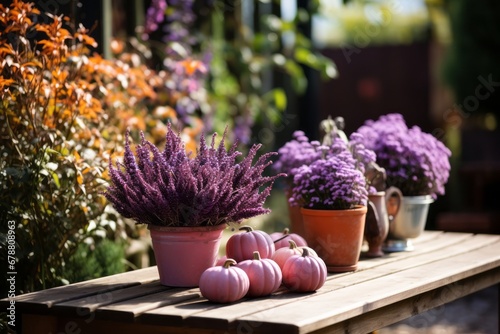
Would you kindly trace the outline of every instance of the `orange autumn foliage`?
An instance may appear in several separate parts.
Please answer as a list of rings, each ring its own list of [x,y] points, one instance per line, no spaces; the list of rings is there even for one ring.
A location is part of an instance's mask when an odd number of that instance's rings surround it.
[[[5,221],[12,219],[22,225],[27,237],[18,239],[20,249],[37,251],[23,253],[19,259],[19,277],[23,277],[23,282],[18,282],[25,292],[61,284],[64,265],[78,244],[89,236],[88,226],[109,226],[111,220],[117,226],[114,231],[108,231],[113,237],[124,233],[124,222],[104,209],[109,205],[101,195],[108,177],[106,172],[110,158],[122,156],[123,134],[128,127],[137,135],[137,130],[145,130],[150,140],[160,144],[163,140],[167,121],[177,124],[176,115],[158,96],[167,74],[155,72],[147,67],[139,53],[122,53],[111,59],[105,59],[92,50],[98,45],[83,26],[73,27],[68,17],[42,13],[31,3],[15,0],[7,7],[0,4],[0,157],[0,169],[6,172],[0,174],[0,220]],[[187,132],[189,140],[199,135],[199,123]],[[156,114],[154,110],[160,106],[170,111]],[[40,19],[34,19],[40,15],[47,15]]]

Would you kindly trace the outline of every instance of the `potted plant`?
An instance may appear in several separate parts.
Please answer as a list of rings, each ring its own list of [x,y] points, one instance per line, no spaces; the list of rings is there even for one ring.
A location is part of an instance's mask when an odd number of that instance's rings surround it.
[[[251,147],[246,157],[240,161],[236,160],[241,154],[235,144],[227,151],[225,147],[226,130],[218,146],[215,145],[215,133],[209,147],[203,134],[195,156],[187,152],[180,136],[174,132],[169,123],[164,150],[160,150],[142,136],[142,141],[133,154],[127,132],[123,163],[117,163],[116,168],[111,161],[109,168],[111,183],[104,194],[121,215],[147,225],[151,233],[161,283],[170,286],[197,286],[201,275],[205,269],[215,264],[222,232],[228,223],[239,223],[244,219],[271,212],[262,206],[270,193],[273,182],[282,174],[272,176],[262,176],[264,169],[271,164],[270,158],[275,152],[263,154],[253,165],[253,160],[261,145],[255,145]]]
[[[377,163],[386,170],[386,187],[397,187],[403,194],[401,206],[390,225],[389,234],[385,249],[391,251],[411,250],[412,246],[409,239],[417,237],[424,230],[429,206],[439,195],[443,195],[445,191],[444,187],[448,179],[450,171],[449,159],[452,152],[440,141],[430,134],[424,132],[417,126],[408,128],[402,114],[389,114],[381,116],[377,121],[369,120],[355,132],[360,135],[358,141],[376,153]]]
[[[299,167],[303,165],[309,165],[313,162],[321,158],[321,151],[317,148],[322,144],[318,141],[310,141],[303,131],[298,130],[293,133],[293,139],[284,144],[278,151],[278,158],[273,167],[276,171],[285,173],[287,175],[285,179],[285,191],[288,207],[291,231],[304,237],[304,231],[302,219],[300,212],[300,207],[296,206],[291,206],[289,202],[295,171]]]
[[[366,179],[362,170],[364,165],[363,159],[355,159],[346,142],[339,137],[334,137],[331,146],[322,145],[317,149],[322,152],[322,158],[316,160],[309,165],[303,165],[294,170],[294,177],[290,200],[291,205],[301,207],[306,239],[309,246],[314,249],[327,265],[329,272],[342,272],[356,270],[363,239],[368,191]]]

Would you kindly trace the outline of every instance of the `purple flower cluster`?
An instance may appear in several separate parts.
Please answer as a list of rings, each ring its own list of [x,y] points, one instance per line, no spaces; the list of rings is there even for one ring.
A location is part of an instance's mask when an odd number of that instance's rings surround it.
[[[449,159],[451,152],[444,144],[433,136],[424,132],[417,126],[408,128],[402,115],[398,114],[382,115],[377,121],[369,120],[355,132],[362,135],[354,140],[373,150],[376,154],[378,164],[386,170],[387,176],[387,186],[394,186],[399,188],[403,194],[408,196],[431,195],[435,198],[445,192],[444,187],[449,178],[450,166]]]
[[[167,43],[171,43],[175,42],[179,43],[184,47],[189,49],[191,45],[195,44],[196,39],[190,30],[196,18],[193,9],[194,0],[169,0],[169,6],[175,9],[169,12],[166,18],[166,25],[164,25],[163,30],[165,34],[163,37],[163,41]]]
[[[310,166],[315,162],[319,160],[327,160],[333,157],[341,156],[350,167],[360,171],[363,176],[371,169],[376,160],[376,156],[374,152],[363,145],[359,140],[360,134],[354,134],[352,138],[354,142],[346,143],[340,136],[331,136],[331,145],[322,145],[317,141],[310,141],[302,131],[296,131],[293,135],[294,139],[288,142],[278,150],[279,157],[274,166],[277,171],[284,172],[288,175],[288,180],[291,188],[295,186],[294,176],[299,172],[299,167],[304,166]],[[368,193],[374,193],[377,191],[366,178],[364,184]]]
[[[339,137],[332,138],[331,145],[322,145],[317,141],[309,141],[302,131],[296,131],[293,136],[294,138],[279,149],[279,158],[275,165],[275,169],[287,173],[289,177],[291,194],[289,201],[291,205],[317,209],[327,209],[331,210],[350,209],[358,205],[366,205],[368,192],[364,173],[367,165],[375,160],[375,153],[366,149],[361,143],[351,147]]]
[[[293,134],[293,139],[282,146],[278,151],[279,157],[273,166],[275,170],[286,173],[288,177],[289,183],[293,183],[293,178],[295,174],[295,169],[304,165],[309,165],[322,157],[322,151],[318,148],[322,145],[317,141],[310,142],[308,138],[303,131],[295,131]]]
[[[367,148],[363,143],[363,136],[358,133],[352,133],[349,139],[349,147],[354,158],[356,167],[359,171],[360,170],[364,175],[366,172],[376,160],[377,156],[373,150]]]
[[[167,6],[167,0],[152,0],[150,6],[147,10],[145,21],[144,32],[144,38],[148,40],[149,34],[157,30],[160,24],[164,21],[165,17],[165,13]]]
[[[153,0],[148,8],[142,36],[144,40],[160,38],[165,47],[160,56],[163,57],[163,66],[167,74],[164,82],[165,96],[169,98],[168,103],[174,108],[181,123],[187,125],[192,123],[192,118],[201,110],[207,111],[208,107],[205,85],[209,72],[211,57],[210,49],[200,53],[194,52],[193,48],[200,43],[197,36],[192,33],[196,23],[195,6],[195,0]]]
[[[260,145],[254,145],[239,163],[236,158],[241,155],[235,144],[227,151],[224,145],[225,132],[219,145],[215,147],[215,133],[212,138],[211,145],[207,146],[204,135],[202,136],[196,157],[192,158],[186,151],[179,135],[175,135],[169,123],[165,147],[162,152],[142,136],[142,143],[136,147],[135,157],[132,151],[127,132],[124,160],[115,167],[110,160],[110,173],[112,184],[107,188],[105,195],[119,213],[125,217],[133,219],[140,223],[164,226],[201,226],[225,224],[271,212],[262,207],[270,192],[275,179],[284,175],[263,176],[264,169],[272,163],[270,159],[274,152],[264,154],[252,165]]]
[[[349,152],[345,150],[336,154],[329,155],[327,159],[319,159],[315,161],[310,165],[303,165],[296,169],[295,173],[290,201],[291,205],[315,209],[332,210],[338,210],[351,209],[359,205],[366,205],[368,193],[366,187],[365,177],[361,171],[356,169],[354,160],[352,156]]]

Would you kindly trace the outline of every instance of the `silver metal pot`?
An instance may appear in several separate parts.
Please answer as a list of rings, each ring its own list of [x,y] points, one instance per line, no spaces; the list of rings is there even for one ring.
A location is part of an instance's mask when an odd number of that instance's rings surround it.
[[[390,220],[389,233],[388,237],[384,245],[383,250],[389,252],[405,251],[412,250],[413,246],[410,239],[417,237],[424,231],[430,204],[434,202],[434,199],[429,195],[424,196],[403,196],[400,207],[396,215]]]

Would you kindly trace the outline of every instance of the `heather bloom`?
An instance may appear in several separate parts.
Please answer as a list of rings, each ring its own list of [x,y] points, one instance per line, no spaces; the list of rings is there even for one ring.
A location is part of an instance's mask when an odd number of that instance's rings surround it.
[[[445,191],[444,187],[449,177],[450,169],[449,159],[451,152],[444,144],[431,135],[423,132],[418,126],[408,128],[402,115],[398,114],[388,114],[380,117],[377,121],[369,120],[355,132],[363,136],[355,138],[355,141],[363,144],[376,153],[377,163],[386,170],[387,178],[386,182],[388,187],[393,186],[398,187],[406,196],[430,195],[435,198],[439,195],[443,195]]]
[[[215,146],[215,133],[209,147],[203,135],[196,155],[193,159],[186,151],[180,136],[175,134],[169,123],[164,151],[160,151],[142,135],[142,143],[136,147],[135,157],[132,151],[127,133],[123,163],[117,163],[116,168],[110,160],[110,173],[112,184],[104,194],[120,214],[141,223],[163,226],[201,226],[225,224],[233,222],[239,223],[244,219],[271,212],[262,206],[270,192],[275,179],[284,175],[263,176],[264,169],[272,163],[270,159],[274,152],[264,154],[252,163],[261,145],[253,145],[246,156],[239,161],[240,152],[236,150],[236,143],[227,151],[224,145],[225,132],[219,145]]]
[[[364,175],[356,168],[351,154],[347,151],[342,151],[337,154],[328,156],[326,159],[320,159],[315,161],[310,165],[303,165],[296,170],[293,182],[292,193],[289,201],[291,205],[314,209],[333,210],[339,210],[352,209],[358,206],[367,204],[367,198],[368,194]]]

